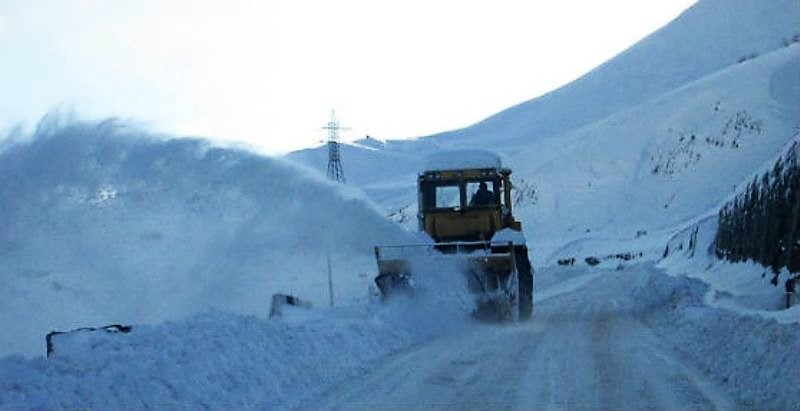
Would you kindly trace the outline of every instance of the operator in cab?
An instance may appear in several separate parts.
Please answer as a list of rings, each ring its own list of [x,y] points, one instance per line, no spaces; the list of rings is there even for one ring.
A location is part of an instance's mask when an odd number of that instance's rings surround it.
[[[486,182],[481,181],[478,189],[473,195],[471,199],[469,204],[471,207],[476,206],[482,206],[493,205],[495,202],[494,193],[488,189]]]

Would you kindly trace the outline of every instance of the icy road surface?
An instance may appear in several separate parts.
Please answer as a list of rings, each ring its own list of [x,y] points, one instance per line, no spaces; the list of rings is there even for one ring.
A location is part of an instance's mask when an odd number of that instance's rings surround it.
[[[571,271],[563,274],[573,277],[548,287],[542,285],[534,321],[519,326],[477,325],[464,333],[443,338],[391,357],[361,377],[336,385],[302,405],[300,409],[470,409],[605,410],[609,409],[666,410],[705,410],[734,408],[726,395],[677,357],[648,324],[648,309],[635,300],[642,290],[648,266],[638,266],[625,271]]]

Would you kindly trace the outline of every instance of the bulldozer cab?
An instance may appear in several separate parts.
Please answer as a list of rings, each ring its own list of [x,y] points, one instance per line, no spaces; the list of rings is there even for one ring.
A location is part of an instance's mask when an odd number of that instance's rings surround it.
[[[440,152],[428,157],[424,169],[418,176],[418,212],[419,228],[433,239],[432,244],[409,244],[374,247],[379,273],[374,281],[385,299],[394,293],[411,293],[415,289],[410,261],[422,255],[437,259],[446,259],[456,263],[463,270],[469,290],[475,295],[476,305],[473,315],[477,318],[487,320],[527,319],[531,317],[533,306],[533,273],[520,223],[512,216],[511,170],[503,167],[498,156],[488,151],[470,150]],[[518,232],[510,241],[508,229]]]
[[[498,157],[486,152],[484,162],[474,162],[467,168],[454,169],[455,166],[430,166],[418,176],[418,215],[420,231],[424,231],[437,242],[470,241],[490,241],[495,232],[508,227],[516,231],[521,231],[521,224],[514,219],[512,213],[510,170],[501,166]]]

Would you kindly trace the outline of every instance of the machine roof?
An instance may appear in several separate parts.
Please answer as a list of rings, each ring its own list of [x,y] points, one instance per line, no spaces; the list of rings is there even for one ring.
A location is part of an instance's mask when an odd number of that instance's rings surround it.
[[[500,156],[493,152],[487,150],[469,149],[453,150],[443,151],[431,154],[425,157],[423,162],[424,166],[424,171],[442,171],[468,169],[491,168],[497,169],[502,168],[502,162]]]

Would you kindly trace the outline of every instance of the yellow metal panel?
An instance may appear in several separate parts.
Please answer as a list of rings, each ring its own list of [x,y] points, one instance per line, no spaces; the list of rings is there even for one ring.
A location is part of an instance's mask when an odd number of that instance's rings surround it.
[[[429,213],[426,216],[424,230],[434,238],[457,237],[465,237],[474,236],[476,240],[482,235],[487,238],[502,227],[502,220],[500,211],[495,209],[488,210],[474,210],[462,212],[460,211]]]

